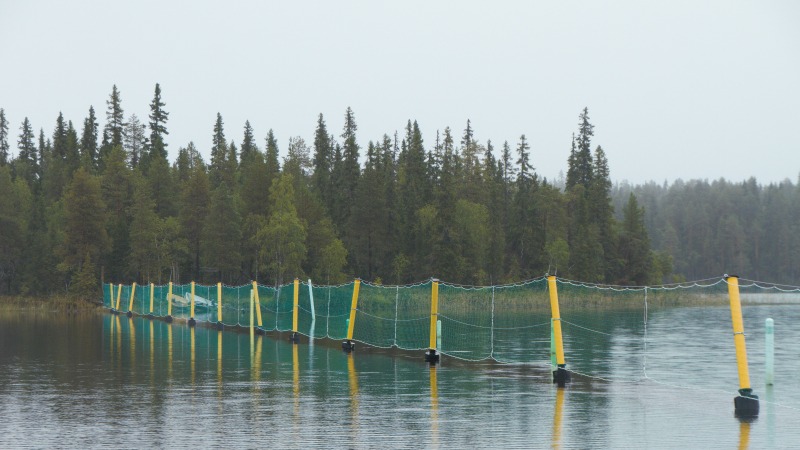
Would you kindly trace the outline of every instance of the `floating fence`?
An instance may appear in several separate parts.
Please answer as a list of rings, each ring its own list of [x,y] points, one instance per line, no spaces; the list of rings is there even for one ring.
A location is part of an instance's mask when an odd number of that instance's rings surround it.
[[[653,287],[620,287],[575,282],[550,276],[515,284],[494,286],[465,286],[432,280],[404,286],[383,286],[359,280],[334,287],[299,281],[275,287],[253,283],[241,286],[185,284],[152,285],[103,285],[104,305],[113,311],[210,325],[249,327],[258,332],[289,332],[294,343],[301,334],[311,339],[341,340],[344,351],[353,351],[356,342],[375,347],[425,352],[425,359],[435,365],[441,355],[467,361],[495,361],[499,363],[551,367],[554,382],[564,385],[573,373],[597,379],[620,381],[660,380],[668,384],[681,382],[671,378],[676,360],[689,360],[701,367],[704,360],[731,359],[731,368],[736,367],[740,388],[736,403],[737,414],[758,414],[758,399],[752,392],[748,373],[740,297],[763,299],[766,294],[770,303],[796,303],[800,288],[768,284],[728,277]],[[702,321],[703,335],[681,342],[653,341],[647,336],[662,327],[697,329],[697,320]],[[734,332],[734,350],[730,345],[731,324]],[[721,306],[731,305],[727,314]],[[695,308],[670,308],[687,305]]]

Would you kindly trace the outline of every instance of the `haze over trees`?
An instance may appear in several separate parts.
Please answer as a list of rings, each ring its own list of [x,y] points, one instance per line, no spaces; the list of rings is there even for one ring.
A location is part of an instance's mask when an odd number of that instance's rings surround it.
[[[410,119],[402,129],[380,136],[360,137],[354,110],[346,108],[341,131],[330,129],[322,113],[316,118],[311,141],[289,136],[283,153],[274,130],[258,139],[249,123],[230,127],[220,113],[208,123],[211,137],[179,147],[174,161],[168,161],[168,106],[157,83],[147,119],[125,114],[120,89],[112,86],[102,130],[93,106],[78,126],[60,113],[48,132],[23,118],[16,134],[0,108],[0,294],[44,294],[64,291],[90,299],[99,294],[99,282],[204,282],[285,284],[295,277],[313,277],[317,283],[339,283],[355,277],[382,283],[407,283],[433,277],[461,284],[496,284],[534,278],[546,272],[571,279],[608,284],[643,285],[719,276],[726,272],[773,282],[797,283],[800,267],[793,263],[800,250],[800,190],[789,181],[762,187],[753,178],[742,183],[696,181],[636,186],[612,184],[610,164],[602,147],[593,143],[594,129],[587,108],[579,113],[575,135],[565,137],[564,155],[568,169],[565,178],[551,181],[536,174],[536,153],[525,135],[500,143],[480,139],[469,119],[458,134],[448,127],[436,131],[434,142],[423,142],[420,124]],[[209,149],[207,162],[197,148]]]

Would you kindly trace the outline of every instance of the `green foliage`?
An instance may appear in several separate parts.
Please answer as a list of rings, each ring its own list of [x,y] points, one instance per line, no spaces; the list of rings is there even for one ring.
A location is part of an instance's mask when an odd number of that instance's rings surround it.
[[[231,282],[237,278],[241,263],[241,241],[242,237],[241,224],[241,218],[238,211],[238,200],[226,183],[221,183],[211,194],[209,206],[209,214],[203,218],[203,230],[202,259],[206,272],[219,272],[219,278]]]
[[[70,274],[77,274],[87,270],[83,268],[84,263],[88,263],[93,266],[110,247],[110,239],[106,229],[107,217],[101,189],[100,180],[88,174],[85,169],[81,168],[76,171],[64,195],[65,226],[63,243],[59,249],[59,254],[61,261],[58,267],[61,271]]]
[[[268,221],[257,233],[256,238],[260,245],[259,255],[268,270],[275,285],[280,285],[289,279],[304,276],[301,266],[306,256],[307,251],[305,246],[306,230],[304,225],[300,220],[293,204],[294,192],[292,184],[294,178],[290,175],[284,174],[275,180],[270,190],[270,200],[272,204],[272,213]]]
[[[360,147],[353,110],[345,111],[340,143],[330,134],[322,114],[317,117],[312,147],[301,137],[290,137],[282,162],[274,132],[269,129],[263,153],[248,120],[240,149],[225,138],[221,114],[217,114],[208,166],[192,142],[181,148],[172,164],[168,161],[165,142],[167,117],[158,84],[144,125],[132,114],[125,123],[118,89],[113,86],[102,135],[92,106],[80,132],[60,113],[49,140],[41,129],[36,143],[33,125],[26,118],[19,127],[18,156],[0,162],[0,293],[64,292],[91,298],[99,275],[106,281],[187,281],[241,283],[255,278],[278,284],[309,274],[319,283],[339,283],[353,277],[403,284],[433,277],[457,283],[478,284],[510,282],[551,273],[577,280],[621,284],[649,284],[740,273],[752,278],[794,283],[800,276],[795,257],[800,251],[800,189],[789,181],[762,187],[752,180],[741,183],[696,181],[636,186],[612,184],[606,150],[591,143],[595,131],[586,108],[581,112],[568,157],[566,178],[553,183],[535,173],[535,156],[524,134],[513,147],[506,142],[496,150],[489,139],[481,143],[470,120],[458,141],[446,126],[427,147],[417,121],[407,120],[404,129]],[[7,125],[0,127],[0,148],[7,142]]]

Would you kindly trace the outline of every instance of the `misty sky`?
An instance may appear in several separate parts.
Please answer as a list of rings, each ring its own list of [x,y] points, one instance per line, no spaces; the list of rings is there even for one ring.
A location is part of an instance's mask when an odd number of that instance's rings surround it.
[[[609,160],[612,180],[634,182],[724,178],[739,182],[753,175],[762,183],[799,180],[800,155],[800,1],[539,2],[308,2],[22,1],[0,0],[0,104],[10,122],[10,143],[14,149],[24,116],[51,136],[59,110],[80,129],[91,104],[95,107],[103,127],[107,100],[113,83],[119,87],[126,116],[134,112],[145,123],[156,82],[161,84],[168,117],[170,161],[191,140],[207,158],[217,111],[224,116],[226,136],[240,144],[245,120],[249,119],[263,148],[267,130],[274,129],[283,152],[290,137],[301,136],[311,145],[318,113],[324,114],[330,131],[340,135],[345,108],[354,108],[361,146],[404,127],[408,119],[419,121],[426,147],[433,146],[436,130],[450,126],[459,139],[468,117],[481,144],[490,138],[498,149],[506,139],[514,146],[524,132],[532,146],[532,163],[540,175],[552,179],[564,171],[579,112],[587,105],[596,134],[592,145],[602,145]]]

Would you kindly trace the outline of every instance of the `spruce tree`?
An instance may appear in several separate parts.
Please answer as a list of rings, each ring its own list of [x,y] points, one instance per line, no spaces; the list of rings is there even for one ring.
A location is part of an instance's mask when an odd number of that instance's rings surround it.
[[[129,271],[126,259],[130,252],[130,219],[129,215],[133,190],[132,173],[126,162],[126,156],[121,146],[116,146],[102,159],[101,164],[105,169],[101,178],[101,186],[103,197],[108,213],[108,221],[107,228],[111,241],[111,249],[104,259],[103,265],[108,279],[121,281]]]
[[[25,180],[30,188],[33,188],[34,184],[39,178],[39,165],[37,148],[34,142],[35,136],[30,122],[26,116],[20,128],[20,134],[18,140],[18,157],[16,161],[14,169],[16,176]]]
[[[121,105],[121,96],[115,84],[113,85],[109,100],[107,100],[106,124],[104,129],[104,133],[108,140],[105,150],[105,152],[109,152],[113,146],[122,146],[125,132],[124,111]]]
[[[79,274],[85,264],[94,264],[109,247],[110,239],[106,229],[107,215],[102,197],[100,181],[81,168],[75,172],[74,177],[67,187],[64,197],[65,225],[64,241],[59,251],[61,262],[58,267],[62,271],[71,275]]]
[[[251,163],[256,156],[258,149],[255,139],[253,129],[248,119],[244,127],[244,134],[240,151],[240,160],[243,167]]]
[[[8,122],[5,115],[4,109],[0,108],[0,166],[4,166],[8,164],[9,160],[8,128]]]
[[[241,266],[241,255],[240,251],[242,234],[241,227],[241,218],[237,209],[237,200],[232,190],[227,183],[221,183],[210,195],[209,212],[219,220],[205,220],[202,232],[203,241],[201,247],[203,265],[208,268],[217,270],[221,279],[231,283],[237,279]]]
[[[189,177],[183,186],[181,207],[179,217],[182,233],[186,237],[189,260],[189,274],[192,279],[197,279],[200,273],[201,263],[201,250],[203,242],[203,228],[208,216],[208,207],[210,195],[209,179],[203,166],[196,166],[191,169]]]
[[[331,174],[333,154],[333,150],[322,113],[320,113],[318,119],[314,137],[313,173],[312,178],[312,184],[313,190],[320,198],[330,214],[332,192],[331,179]]]
[[[266,181],[271,188],[273,181],[280,175],[280,167],[278,155],[279,155],[279,150],[277,142],[272,129],[270,129],[267,134],[266,141],[265,164],[266,162]]]
[[[224,174],[226,170],[226,162],[228,154],[228,145],[224,133],[224,126],[221,114],[217,112],[217,116],[212,137],[212,144],[209,171],[209,176],[212,188],[216,188],[220,183],[224,181]]]
[[[162,109],[165,105],[161,98],[161,90],[160,85],[156,83],[155,88],[154,97],[150,105],[149,123],[150,133],[150,155],[152,160],[157,157],[167,159],[166,142],[165,144],[164,136],[169,134],[166,127],[166,123],[170,114]]]
[[[127,155],[128,161],[132,168],[138,168],[141,164],[143,173],[147,173],[150,163],[150,159],[146,149],[146,129],[135,114],[131,114],[124,126],[123,147]]]
[[[80,143],[81,157],[82,164],[90,173],[94,173],[99,169],[98,160],[99,156],[98,151],[98,133],[99,127],[93,106],[89,107],[89,114],[84,121],[83,126]]]
[[[343,141],[342,150],[342,184],[344,199],[345,214],[344,221],[346,222],[350,214],[349,210],[355,197],[355,191],[360,174],[359,153],[359,147],[356,140],[356,133],[357,127],[352,109],[348,107],[345,114],[345,121],[342,136]]]

